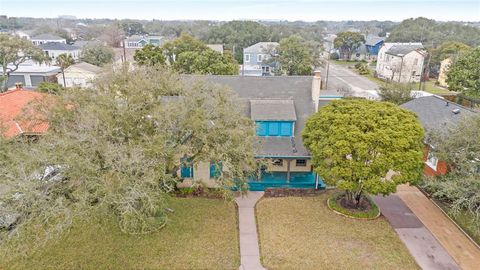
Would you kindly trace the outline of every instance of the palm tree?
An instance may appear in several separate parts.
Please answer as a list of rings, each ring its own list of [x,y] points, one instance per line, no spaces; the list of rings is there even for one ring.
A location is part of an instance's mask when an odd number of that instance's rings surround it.
[[[63,86],[66,87],[66,82],[64,72],[64,70],[74,63],[74,61],[73,57],[69,54],[60,54],[56,59],[56,64],[61,67],[62,74],[63,80]]]

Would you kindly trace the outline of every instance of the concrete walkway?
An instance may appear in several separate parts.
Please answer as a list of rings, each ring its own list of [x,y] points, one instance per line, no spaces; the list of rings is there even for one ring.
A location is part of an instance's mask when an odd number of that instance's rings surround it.
[[[398,186],[397,194],[402,200],[420,220],[425,226],[436,238],[462,269],[480,269],[480,249],[465,236],[451,220],[416,187],[407,185]]]
[[[424,225],[396,194],[385,197],[379,195],[372,198],[380,208],[382,213],[387,219],[399,236],[402,241],[415,259],[418,265],[425,270],[430,269],[434,270],[453,269],[460,269],[452,258]]]
[[[239,218],[240,251],[241,261],[240,270],[264,270],[260,262],[260,255],[255,213],[255,203],[263,196],[264,192],[248,192],[246,196],[236,198],[236,202],[238,206]]]

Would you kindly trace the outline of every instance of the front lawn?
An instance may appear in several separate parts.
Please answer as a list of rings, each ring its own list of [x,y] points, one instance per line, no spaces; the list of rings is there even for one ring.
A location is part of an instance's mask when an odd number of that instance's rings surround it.
[[[220,200],[195,198],[191,199],[173,198],[169,206],[176,211],[170,214],[168,225],[156,233],[145,235],[127,235],[121,232],[113,215],[103,213],[90,222],[78,222],[74,224],[70,231],[57,240],[52,240],[32,255],[26,258],[11,254],[5,258],[0,257],[0,269],[238,269],[240,264],[237,226],[237,212],[233,202],[228,203]]]
[[[262,262],[267,269],[415,269],[419,268],[392,228],[383,217],[373,220],[357,220],[341,216],[328,209],[326,201],[331,192],[327,192],[317,197],[302,197],[266,198],[257,203],[256,207]]]

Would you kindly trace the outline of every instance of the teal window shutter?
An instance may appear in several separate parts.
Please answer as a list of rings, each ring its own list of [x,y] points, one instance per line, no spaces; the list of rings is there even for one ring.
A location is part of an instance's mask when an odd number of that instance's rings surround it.
[[[283,122],[279,125],[281,126],[280,131],[280,136],[292,136],[293,125],[292,122]]]
[[[220,162],[214,163],[216,162],[210,162],[210,178],[218,178],[222,169],[222,163]]]
[[[256,124],[256,132],[257,136],[267,136],[268,130],[268,122],[257,121]]]
[[[279,136],[280,130],[280,123],[278,122],[270,122],[269,124],[268,131],[268,135],[271,136]]]
[[[181,161],[181,177],[184,178],[193,178],[193,164],[191,159],[187,158],[182,158]]]

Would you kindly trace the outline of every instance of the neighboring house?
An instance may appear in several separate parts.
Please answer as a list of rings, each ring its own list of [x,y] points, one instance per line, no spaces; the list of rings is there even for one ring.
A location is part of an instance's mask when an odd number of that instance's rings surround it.
[[[213,50],[218,52],[222,54],[223,54],[224,50],[223,44],[207,44],[206,46]]]
[[[62,43],[66,44],[66,39],[55,35],[47,34],[40,34],[42,35],[38,35],[31,38],[31,40],[34,45],[40,45],[52,42]]]
[[[0,93],[0,136],[7,138],[12,138],[23,135],[29,136],[34,135],[38,135],[46,132],[49,126],[48,122],[41,120],[41,117],[32,110],[28,110],[28,105],[34,106],[33,103],[44,99],[47,95],[35,91],[23,90],[21,86],[17,86],[17,89],[8,91],[4,93]]]
[[[368,56],[376,58],[382,45],[384,44],[385,39],[384,37],[374,36],[367,36],[365,44]]]
[[[306,76],[278,76],[260,77],[238,76],[204,76],[207,82],[228,87],[234,90],[240,98],[239,106],[243,106],[247,117],[256,123],[256,133],[258,144],[254,149],[256,158],[265,160],[266,166],[262,168],[260,176],[250,178],[248,182],[251,190],[262,190],[273,187],[306,188],[320,188],[324,186],[321,178],[316,175],[312,168],[310,154],[303,144],[301,133],[305,125],[306,120],[321,107],[336,99],[343,98],[335,91],[320,90],[321,84],[320,72],[316,72],[314,77]],[[180,186],[188,186],[197,181],[201,181],[208,186],[215,187],[215,176],[218,172],[218,166],[206,161],[195,164],[185,164],[180,168],[179,173],[184,180]],[[198,78],[198,76],[191,76],[191,78]]]
[[[367,48],[365,44],[361,44],[351,55],[350,60],[357,61],[365,60],[369,57]]]
[[[54,62],[59,55],[64,54],[71,55],[74,60],[77,61],[79,60],[81,52],[81,48],[76,46],[58,42],[48,42],[50,43],[45,43],[37,46],[42,49],[49,58]]]
[[[376,77],[390,81],[403,83],[420,82],[422,76],[424,63],[427,56],[427,52],[421,43],[384,43],[381,47],[378,54],[376,69]]]
[[[12,72],[8,78],[7,85],[8,88],[15,86],[16,83],[20,83],[27,88],[36,87],[43,81],[57,82],[56,75],[61,72],[61,68],[57,66],[42,65],[31,63],[27,63],[21,64],[15,72]],[[15,68],[9,65],[8,67]]]
[[[452,63],[452,59],[451,58],[447,58],[442,61],[441,61],[439,73],[438,80],[439,85],[443,87],[448,88],[448,85],[446,81],[448,71]]]
[[[269,61],[275,53],[276,47],[280,44],[276,42],[260,42],[248,47],[243,49],[243,64],[241,68],[240,74],[246,76],[268,76],[273,75],[275,70],[278,66],[278,63],[274,61]]]
[[[434,96],[427,96],[414,99],[401,105],[404,108],[415,113],[426,132],[424,155],[425,166],[424,169],[424,174],[429,176],[442,175],[447,173],[447,166],[446,162],[438,159],[430,150],[436,146],[428,144],[428,140],[429,134],[433,132],[440,133],[448,133],[449,129],[455,127],[458,123],[466,118],[474,116],[476,112],[468,108],[444,99],[438,96],[432,95]]]
[[[100,67],[88,63],[82,62],[70,66],[64,70],[63,74],[61,73],[56,75],[58,83],[65,87],[89,87],[92,85],[91,83],[98,75],[101,71]],[[63,76],[65,76],[65,86],[64,83]]]
[[[23,39],[30,40],[31,38],[31,33],[26,31],[15,31],[14,34],[18,37]]]
[[[129,37],[124,40],[124,44],[125,48],[133,48],[137,49],[142,48],[147,44],[151,44],[155,46],[159,46],[163,45],[166,41],[166,38],[162,36],[147,36],[149,35],[142,36],[138,35],[134,35]]]

